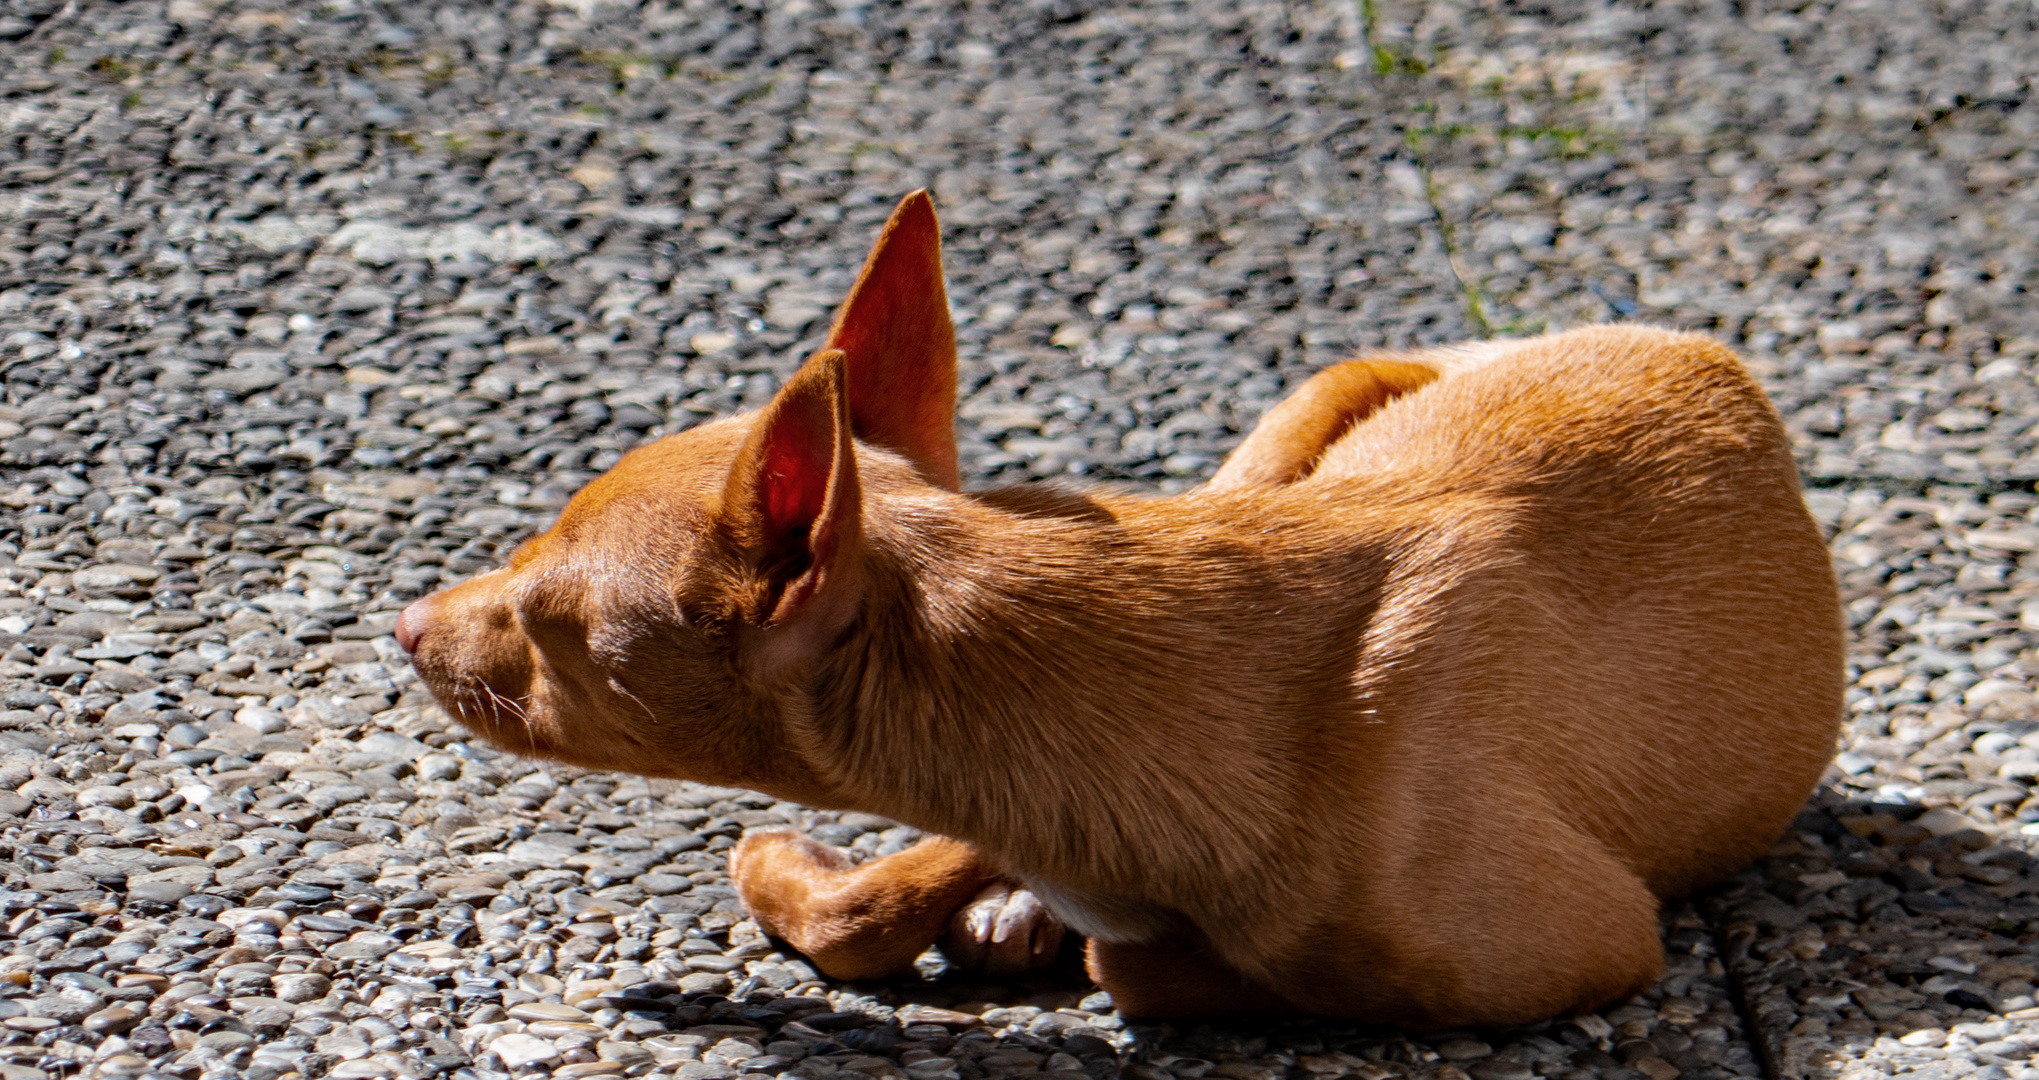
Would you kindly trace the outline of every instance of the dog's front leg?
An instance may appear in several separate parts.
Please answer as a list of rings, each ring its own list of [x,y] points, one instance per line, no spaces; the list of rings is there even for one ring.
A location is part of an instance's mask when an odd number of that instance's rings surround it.
[[[959,966],[1007,974],[1046,964],[1060,947],[1061,929],[1030,894],[1003,881],[968,844],[944,837],[929,837],[908,850],[853,866],[841,852],[789,831],[749,834],[730,854],[730,872],[739,892],[762,929],[810,957],[822,972],[839,979],[877,978],[904,971],[941,935],[945,953]]]

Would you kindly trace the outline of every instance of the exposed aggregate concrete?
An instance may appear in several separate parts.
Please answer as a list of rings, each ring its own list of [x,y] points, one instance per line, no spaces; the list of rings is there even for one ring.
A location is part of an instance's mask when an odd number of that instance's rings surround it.
[[[2029,3],[1107,3],[647,2],[328,4],[10,0],[0,7],[0,517],[0,875],[0,1076],[386,1076],[855,1074],[937,1080],[1025,1075],[1422,1078],[2039,1075],[2039,895],[2026,828],[2038,831],[2039,499],[2033,55],[2039,12]],[[962,457],[970,483],[1084,477],[1176,490],[1206,476],[1263,409],[1311,371],[1350,352],[1634,318],[1714,332],[1744,351],[1784,411],[1836,551],[1854,633],[1850,727],[1837,769],[1786,841],[1734,885],[1666,914],[1667,977],[1636,1002],[1526,1031],[1409,1035],[1317,1021],[1128,1025],[1074,973],[994,987],[942,972],[877,986],[831,984],[756,932],[729,891],[721,854],[747,828],[791,822],[867,856],[909,844],[911,830],[732,792],[546,767],[469,745],[417,687],[387,631],[403,602],[492,563],[630,444],[764,400],[818,338],[891,203],[922,184],[937,194],[963,359]]]

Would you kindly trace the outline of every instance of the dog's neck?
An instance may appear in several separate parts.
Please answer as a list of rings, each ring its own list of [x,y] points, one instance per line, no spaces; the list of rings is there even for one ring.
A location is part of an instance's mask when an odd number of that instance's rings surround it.
[[[1270,832],[1292,816],[1296,785],[1312,782],[1293,768],[1323,711],[1353,700],[1354,662],[1367,637],[1386,566],[1347,527],[1311,528],[1312,517],[1262,505],[1255,514],[1197,497],[1166,500],[1107,499],[1029,489],[977,497],[929,496],[891,505],[871,499],[864,619],[822,669],[791,735],[814,773],[827,778],[837,802],[971,841],[996,859],[1104,883],[1138,868],[1103,865],[1110,851],[1175,849],[1171,862],[1229,872],[1226,861],[1257,847],[1237,839]],[[1250,643],[1283,640],[1277,655]]]

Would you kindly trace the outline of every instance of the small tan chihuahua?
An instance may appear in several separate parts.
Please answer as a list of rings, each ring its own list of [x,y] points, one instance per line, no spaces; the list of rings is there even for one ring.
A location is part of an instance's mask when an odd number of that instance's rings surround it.
[[[1167,499],[1039,486],[961,493],[954,432],[955,351],[932,203],[916,191],[889,220],[826,341],[761,412],[716,421],[635,449],[499,569],[411,605],[397,635],[446,709],[495,746],[581,765],[749,788],[808,805],[871,811],[939,835],[863,865],[791,832],[753,833],[733,850],[730,871],[760,925],[841,979],[895,974],[942,935],[953,960],[998,971],[1041,964],[1066,926],[1086,936],[1088,970],[1125,1014],[1152,1017],[1294,1009],[1423,1028],[1526,1022],[1601,1005],[1647,987],[1660,971],[1659,901],[1719,880],[1776,840],[1831,756],[1843,702],[1843,635],[1836,585],[1775,411],[1730,352],[1701,336],[1621,326],[1355,360],[1323,371],[1268,414],[1206,487]]]

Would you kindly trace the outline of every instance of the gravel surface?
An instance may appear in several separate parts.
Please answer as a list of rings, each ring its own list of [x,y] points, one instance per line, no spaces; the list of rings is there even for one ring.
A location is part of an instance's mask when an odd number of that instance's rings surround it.
[[[2029,854],[2039,830],[2039,651],[2039,305],[2039,155],[2031,76],[2039,13],[2029,0],[1500,4],[859,0],[326,4],[0,0],[0,885],[0,1077],[635,1076],[720,1080],[745,1073],[955,1080],[1016,1075],[1461,1080],[1885,1075],[2039,1077],[2039,882]],[[1848,593],[1857,679],[1845,754],[1789,838],[1734,885],[1666,914],[1666,980],[1603,1014],[1511,1032],[1400,1033],[1313,1021],[1129,1025],[1071,969],[1027,984],[979,985],[941,969],[883,985],[834,985],[760,936],[733,899],[721,854],[748,827],[792,823],[867,856],[904,846],[911,831],[733,792],[547,767],[470,746],[418,688],[387,630],[404,601],[489,565],[630,444],[765,399],[819,335],[890,205],[921,184],[937,192],[963,356],[962,461],[972,483],[1072,475],[1174,490],[1200,480],[1286,387],[1348,351],[1635,318],[1714,332],[1746,351],[1789,419]]]

